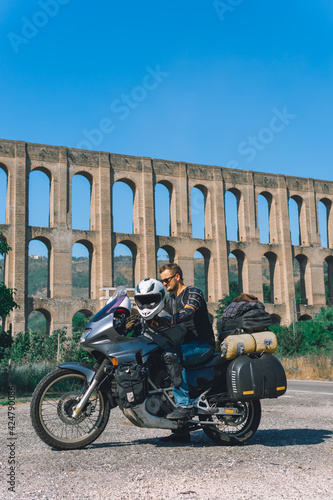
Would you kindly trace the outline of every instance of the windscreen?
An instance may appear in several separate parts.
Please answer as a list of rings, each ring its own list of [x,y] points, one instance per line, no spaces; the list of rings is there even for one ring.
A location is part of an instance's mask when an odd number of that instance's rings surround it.
[[[122,295],[114,298],[108,303],[92,318],[91,322],[96,322],[109,315],[117,310],[119,306],[123,301],[124,300],[124,296]]]

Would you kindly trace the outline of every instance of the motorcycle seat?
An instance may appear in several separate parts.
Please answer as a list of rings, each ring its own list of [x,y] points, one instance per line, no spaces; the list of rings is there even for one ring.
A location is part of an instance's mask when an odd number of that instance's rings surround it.
[[[207,360],[202,363],[190,366],[183,366],[185,367],[187,371],[193,371],[204,368],[210,368],[225,365],[223,364],[229,363],[229,361],[222,357],[220,353],[216,353],[208,360]]]

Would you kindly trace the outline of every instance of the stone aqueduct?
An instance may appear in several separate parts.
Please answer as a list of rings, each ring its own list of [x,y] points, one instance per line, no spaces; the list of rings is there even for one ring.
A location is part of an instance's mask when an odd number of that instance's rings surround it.
[[[228,273],[228,257],[231,252],[237,259],[241,290],[255,294],[263,301],[262,274],[262,256],[266,256],[269,260],[272,303],[266,304],[266,310],[280,318],[283,323],[292,322],[295,293],[293,274],[293,260],[297,257],[301,271],[302,302],[298,307],[298,314],[304,317],[314,315],[325,303],[323,263],[327,261],[330,296],[333,296],[332,264],[333,260],[333,182],[178,162],[34,144],[18,141],[0,140],[0,166],[7,175],[6,224],[2,224],[2,232],[12,249],[5,261],[5,284],[17,290],[16,300],[20,306],[7,321],[12,322],[14,334],[26,328],[28,316],[32,310],[41,311],[49,321],[51,330],[66,326],[70,332],[73,315],[79,311],[96,312],[101,306],[101,289],[113,285],[113,250],[118,243],[124,243],[132,250],[135,282],[155,273],[157,249],[164,247],[171,259],[179,263],[183,269],[187,283],[193,283],[194,273],[193,254],[197,249],[204,255],[209,310],[214,313],[217,301],[229,292]],[[30,298],[27,293],[28,257],[28,244],[33,239],[39,239],[47,245],[49,252],[49,284],[48,297],[43,299]],[[50,181],[50,227],[34,227],[28,225],[29,172],[40,170],[46,173]],[[118,181],[123,181],[131,187],[134,195],[133,214],[133,234],[126,234],[113,232],[112,211],[112,185]],[[77,174],[85,176],[91,184],[91,208],[90,231],[72,229],[71,198],[72,177]],[[90,299],[72,298],[71,278],[72,268],[72,245],[77,242],[84,243],[89,250],[91,265]],[[165,184],[170,194],[170,236],[158,236],[155,231],[154,188],[157,183]],[[190,196],[192,187],[198,187],[205,197],[205,239],[192,238],[191,209]],[[227,191],[233,192],[237,200],[239,241],[227,241],[225,218],[225,195]],[[269,244],[260,243],[258,221],[258,194],[265,196],[269,209]],[[299,210],[300,245],[291,245],[288,204],[290,198],[296,200]],[[320,200],[327,207],[327,248],[321,247],[318,218],[318,204]]]

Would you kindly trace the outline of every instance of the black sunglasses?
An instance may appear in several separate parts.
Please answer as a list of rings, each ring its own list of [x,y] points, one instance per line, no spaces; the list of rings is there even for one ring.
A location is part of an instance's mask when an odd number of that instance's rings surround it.
[[[178,273],[175,273],[175,274],[165,279],[163,279],[159,280],[163,283],[161,284],[169,284],[172,278],[173,279],[176,275]]]

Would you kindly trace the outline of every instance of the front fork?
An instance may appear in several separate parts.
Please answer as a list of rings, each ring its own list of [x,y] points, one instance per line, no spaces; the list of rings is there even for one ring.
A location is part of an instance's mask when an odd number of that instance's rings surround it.
[[[80,401],[73,409],[72,418],[75,419],[79,418],[79,417],[86,405],[91,395],[97,386],[98,386],[105,376],[105,369],[107,365],[110,365],[110,361],[106,358],[101,364],[98,369],[91,383]]]

